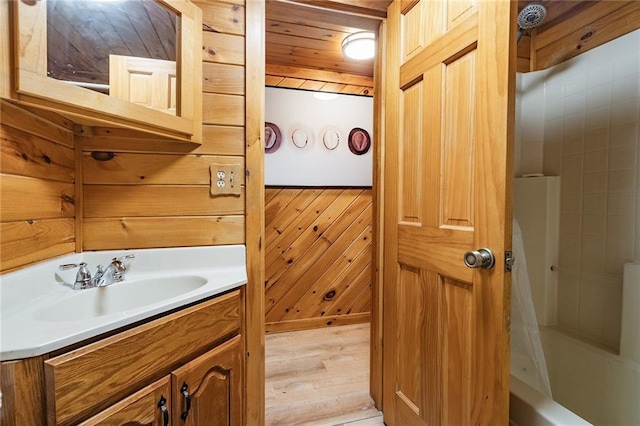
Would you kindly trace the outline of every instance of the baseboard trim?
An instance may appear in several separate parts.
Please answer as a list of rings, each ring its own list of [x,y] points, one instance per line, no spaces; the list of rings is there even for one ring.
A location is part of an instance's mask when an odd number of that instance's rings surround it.
[[[267,323],[265,327],[266,334],[310,329],[362,323],[370,322],[371,317],[370,313],[359,313],[355,314],[330,316],[277,322]]]

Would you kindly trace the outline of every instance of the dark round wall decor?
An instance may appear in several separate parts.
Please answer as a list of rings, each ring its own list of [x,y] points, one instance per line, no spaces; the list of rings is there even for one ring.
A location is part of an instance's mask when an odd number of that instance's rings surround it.
[[[275,123],[265,122],[265,153],[272,153],[278,150],[280,146],[282,138],[280,129]]]
[[[370,136],[368,132],[361,128],[354,128],[349,132],[348,142],[348,146],[351,152],[356,155],[362,155],[368,152],[370,148],[371,144]]]

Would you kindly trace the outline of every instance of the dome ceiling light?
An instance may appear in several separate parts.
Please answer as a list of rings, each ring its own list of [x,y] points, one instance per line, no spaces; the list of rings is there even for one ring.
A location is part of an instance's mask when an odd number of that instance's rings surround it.
[[[375,54],[375,34],[371,32],[357,32],[359,33],[354,33],[346,37],[342,42],[342,49],[345,56],[352,59],[360,60],[364,60],[373,58]]]

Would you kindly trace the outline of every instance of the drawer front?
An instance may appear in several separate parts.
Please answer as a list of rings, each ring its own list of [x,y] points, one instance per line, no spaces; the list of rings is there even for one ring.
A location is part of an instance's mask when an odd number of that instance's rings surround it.
[[[79,426],[111,426],[134,425],[164,426],[169,425],[171,404],[171,394],[170,377],[168,376],[155,382],[103,411],[95,416],[79,424]]]
[[[214,341],[239,331],[242,310],[240,291],[230,293],[123,332],[44,362],[47,397],[47,416],[49,425],[67,425],[76,423],[90,414],[107,407],[152,381],[169,373],[174,368],[188,361],[212,346]]]

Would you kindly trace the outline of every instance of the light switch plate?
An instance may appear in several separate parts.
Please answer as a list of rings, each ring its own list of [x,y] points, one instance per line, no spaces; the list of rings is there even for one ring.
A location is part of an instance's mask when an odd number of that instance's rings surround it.
[[[232,164],[212,163],[210,166],[210,192],[212,196],[221,195],[241,195],[241,186],[243,169],[240,164]]]

